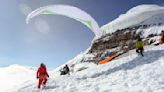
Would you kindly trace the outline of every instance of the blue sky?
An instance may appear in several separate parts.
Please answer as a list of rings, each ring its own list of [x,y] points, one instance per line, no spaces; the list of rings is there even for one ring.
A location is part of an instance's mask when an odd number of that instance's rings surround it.
[[[42,61],[46,64],[48,68],[55,68],[60,65],[66,62],[74,57],[82,51],[86,50],[90,45],[94,35],[87,27],[76,21],[72,19],[66,17],[54,15],[45,15],[37,17],[27,25],[25,22],[26,17],[29,12],[37,8],[44,6],[56,4],[65,4],[74,6],[79,8],[85,11],[94,17],[100,26],[104,25],[118,17],[120,14],[124,13],[133,7],[142,4],[153,4],[164,5],[164,0],[1,0],[0,7],[0,21],[1,19],[0,26],[0,66],[4,67],[13,64],[19,64],[29,66],[38,66]]]

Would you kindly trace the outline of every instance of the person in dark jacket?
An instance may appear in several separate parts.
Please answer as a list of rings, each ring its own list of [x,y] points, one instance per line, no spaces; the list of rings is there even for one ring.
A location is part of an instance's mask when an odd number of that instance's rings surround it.
[[[70,76],[70,70],[68,66],[69,65],[65,65],[61,71],[60,71],[62,76],[63,75],[69,74]]]

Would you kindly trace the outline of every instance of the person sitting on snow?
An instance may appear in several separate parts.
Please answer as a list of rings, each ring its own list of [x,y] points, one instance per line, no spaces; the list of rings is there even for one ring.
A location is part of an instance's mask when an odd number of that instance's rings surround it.
[[[70,76],[70,70],[68,66],[69,65],[65,65],[61,71],[60,71],[62,76],[63,75],[69,74]]]
[[[37,79],[39,79],[38,85],[38,89],[40,89],[40,88],[43,83],[43,86],[46,86],[47,81],[47,77],[49,77],[49,73],[48,75],[45,64],[41,63],[40,66],[37,71],[37,76],[36,74]]]
[[[143,49],[144,43],[140,37],[138,37],[138,40],[135,45],[136,47],[136,52],[142,55],[143,57],[144,55],[143,56],[144,47]]]

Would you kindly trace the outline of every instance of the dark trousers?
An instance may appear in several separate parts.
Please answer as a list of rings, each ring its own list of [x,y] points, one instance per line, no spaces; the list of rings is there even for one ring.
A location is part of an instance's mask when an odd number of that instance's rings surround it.
[[[143,53],[144,50],[142,46],[141,48],[137,48],[136,51],[138,53],[142,55],[143,56],[144,56]]]

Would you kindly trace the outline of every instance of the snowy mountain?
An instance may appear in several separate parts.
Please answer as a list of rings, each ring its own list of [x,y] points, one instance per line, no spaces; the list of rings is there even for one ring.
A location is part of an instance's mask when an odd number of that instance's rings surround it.
[[[106,33],[112,33],[118,30],[118,29],[122,29],[138,25],[145,24],[145,23],[152,24],[156,22],[159,23],[163,23],[162,19],[163,20],[164,19],[163,16],[159,16],[164,14],[164,7],[161,7],[157,5],[140,5],[138,6],[137,6],[131,9],[125,14],[121,14],[118,18],[107,24],[101,27],[101,30],[105,32]],[[156,18],[155,20],[153,19]],[[145,22],[146,21],[148,22]]]
[[[126,52],[135,48],[134,43],[135,45],[136,37],[140,35],[146,45],[154,44],[159,42],[161,31],[164,30],[164,10],[163,12],[164,7],[161,7],[157,5],[140,5],[131,9],[125,14],[120,15],[120,16],[111,22],[101,27],[101,29],[105,35],[100,38],[95,40],[94,41],[88,53],[91,54],[96,53],[95,57],[96,59],[98,55],[99,57],[97,58],[100,58],[104,57],[105,53],[117,53],[120,51]],[[115,49],[115,51],[110,51],[111,49]],[[98,60],[93,62],[98,62],[102,59]]]
[[[164,57],[164,45],[161,45],[157,46],[148,46],[145,51],[145,54],[144,52],[145,57],[139,56],[133,50],[126,54],[128,55],[128,56],[115,60],[111,61],[111,62],[104,65],[102,65],[91,67],[85,70],[74,73],[69,76],[70,75],[61,76],[52,76],[52,74],[56,75],[55,74],[55,72],[51,73],[48,83],[46,88],[41,90],[41,92],[94,92],[111,92],[109,91],[116,92],[163,92],[164,88],[163,89],[164,83],[164,61],[163,63]],[[4,87],[1,87],[1,92],[38,92],[37,85],[37,80],[34,78],[31,78],[35,76],[36,75],[32,73],[28,73],[30,69],[27,71],[25,67],[24,69],[21,65],[21,68],[26,70],[23,70],[24,73],[23,74],[20,68],[15,70],[17,70],[17,77],[13,77],[16,78],[12,80],[13,76],[16,76],[13,74],[9,73],[4,73],[0,76],[6,76],[5,78],[6,80],[10,79],[8,83],[8,84],[4,85]],[[2,71],[6,70],[5,72],[8,70],[14,69],[16,68],[12,67],[8,67],[3,69],[2,67],[0,70]],[[20,83],[17,83],[17,86],[13,85],[8,85],[10,83],[14,83],[12,82],[18,79]],[[11,89],[7,91],[5,89],[6,85]],[[22,76],[25,74],[26,72],[26,76]],[[0,83],[4,82],[5,84],[5,80]]]
[[[67,62],[71,70],[71,75],[60,76],[59,70],[63,67],[63,65],[52,71],[48,71],[50,75],[47,86],[46,88],[41,90],[41,92],[163,92],[164,90],[164,45],[160,45],[156,46],[148,44],[152,41],[155,43],[159,40],[159,36],[161,32],[164,28],[164,8],[157,5],[141,5],[135,7],[131,9],[125,14],[120,15],[118,18],[107,24],[101,27],[101,29],[105,35],[98,39],[94,40],[93,45],[83,53],[81,53],[71,60]],[[14,65],[4,68],[0,68],[0,80],[1,78],[0,87],[0,92],[38,92],[37,86],[36,73],[36,69],[22,66],[18,65]],[[106,52],[118,52],[121,50],[121,46],[131,48],[124,52],[124,54],[118,58],[115,59],[110,62],[103,65],[96,65],[93,59],[98,56],[105,56]],[[145,48],[144,57],[140,56],[141,55],[136,54],[132,44],[134,44],[135,39],[132,38],[139,34],[140,34],[144,40],[147,46],[143,47]]]

